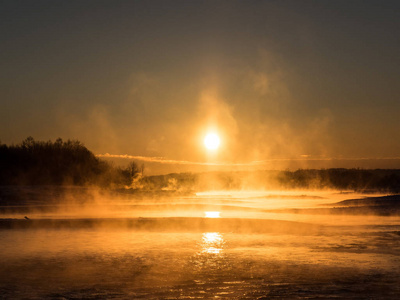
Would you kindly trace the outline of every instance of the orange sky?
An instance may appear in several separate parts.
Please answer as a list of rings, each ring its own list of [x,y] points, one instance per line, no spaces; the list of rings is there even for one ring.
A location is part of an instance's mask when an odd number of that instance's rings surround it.
[[[17,143],[32,135],[36,140],[78,139],[96,154],[141,156],[150,173],[210,169],[209,163],[217,163],[218,168],[270,168],[329,167],[400,168],[399,112],[400,108],[399,59],[400,5],[398,1],[184,1],[31,1],[4,1],[0,4],[2,45],[0,76],[0,140],[4,143]],[[211,154],[203,145],[204,135],[211,130],[219,133],[221,140],[220,148]],[[153,157],[162,158],[163,162],[151,162]]]

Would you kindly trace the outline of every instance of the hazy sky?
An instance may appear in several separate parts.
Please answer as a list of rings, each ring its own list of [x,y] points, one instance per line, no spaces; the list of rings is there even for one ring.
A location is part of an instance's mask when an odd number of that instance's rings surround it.
[[[171,171],[177,170],[177,165],[192,162],[213,162],[257,165],[261,160],[265,167],[287,167],[300,160],[303,166],[320,166],[314,162],[329,161],[327,166],[376,167],[400,167],[400,156],[400,1],[149,1],[12,1],[0,1],[0,28],[1,40],[0,63],[0,139],[4,144],[17,143],[32,135],[36,140],[78,139],[96,154],[143,156],[147,162],[155,157],[174,161],[167,165]],[[209,129],[219,133],[222,145],[216,153],[208,154],[201,142]],[[150,164],[150,172],[156,172],[156,164]]]

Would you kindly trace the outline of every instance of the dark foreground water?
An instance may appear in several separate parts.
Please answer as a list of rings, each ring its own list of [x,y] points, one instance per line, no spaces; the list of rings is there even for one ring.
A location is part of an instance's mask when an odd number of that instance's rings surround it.
[[[263,219],[251,218],[235,209],[236,217],[212,219],[184,216],[153,217],[133,218],[49,218],[48,212],[41,218],[37,215],[29,220],[3,218],[0,231],[0,296],[5,299],[209,299],[223,298],[244,299],[274,299],[291,298],[318,299],[322,298],[349,299],[400,299],[400,245],[399,218],[380,216],[298,216],[298,220],[289,220],[286,214],[277,214],[272,222],[270,212]]]

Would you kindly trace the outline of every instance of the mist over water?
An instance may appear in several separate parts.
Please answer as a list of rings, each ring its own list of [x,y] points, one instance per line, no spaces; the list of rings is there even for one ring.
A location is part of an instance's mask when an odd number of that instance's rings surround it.
[[[338,207],[345,208],[344,199],[370,199],[367,194],[341,193],[334,191],[213,191],[187,195],[167,194],[157,196],[86,190],[80,197],[64,195],[47,204],[28,199],[19,205],[1,207],[0,238],[3,246],[0,251],[0,291],[4,298],[58,298],[71,299],[84,298],[117,299],[148,298],[152,299],[223,298],[247,299],[262,298],[362,298],[367,295],[379,298],[397,298],[400,294],[398,283],[400,279],[400,218],[396,211],[387,216],[370,210],[368,214],[352,211],[336,211]]]
[[[0,1],[1,44],[0,67],[0,299],[325,299],[400,299],[400,141],[399,61],[400,1],[309,1],[305,4],[299,1],[93,1],[23,1]]]

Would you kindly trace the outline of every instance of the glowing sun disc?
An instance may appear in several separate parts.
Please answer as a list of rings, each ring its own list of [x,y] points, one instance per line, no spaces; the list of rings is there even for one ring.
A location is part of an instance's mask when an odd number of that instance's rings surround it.
[[[206,148],[210,150],[214,150],[218,148],[220,144],[220,139],[218,135],[214,133],[211,133],[207,134],[204,140],[204,144]]]

